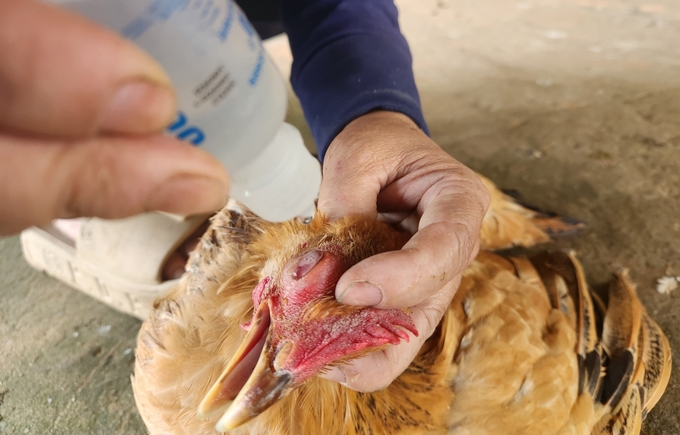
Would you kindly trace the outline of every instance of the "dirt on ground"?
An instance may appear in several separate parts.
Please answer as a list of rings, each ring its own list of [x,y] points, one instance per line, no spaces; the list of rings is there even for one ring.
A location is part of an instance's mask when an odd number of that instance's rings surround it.
[[[660,295],[655,289],[657,278],[680,275],[680,3],[676,0],[640,1],[614,0],[553,0],[515,1],[493,0],[399,0],[402,25],[413,51],[416,75],[432,136],[446,151],[503,187],[520,193],[526,203],[585,221],[587,228],[581,235],[550,244],[547,248],[574,249],[583,262],[589,282],[602,289],[617,270],[629,268],[643,303],[670,338],[674,359],[680,362],[680,292]],[[0,239],[0,335],[7,338],[0,344],[0,434],[141,434],[146,432],[135,408],[129,380],[133,368],[135,339],[140,323],[30,269],[22,260],[18,238]],[[673,405],[680,401],[680,375],[674,371],[666,394],[644,422],[643,435],[680,434],[680,416]],[[304,128],[299,106],[293,100],[288,120]]]

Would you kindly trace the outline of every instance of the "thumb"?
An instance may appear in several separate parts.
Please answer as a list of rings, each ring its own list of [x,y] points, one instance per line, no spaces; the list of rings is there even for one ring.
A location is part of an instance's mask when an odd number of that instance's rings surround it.
[[[330,145],[325,157],[323,167],[323,176],[320,188],[317,206],[319,211],[332,220],[351,214],[359,214],[372,218],[377,218],[377,201],[378,195],[382,188],[382,181],[384,170],[368,159],[354,156],[350,147],[344,146],[341,133]]]
[[[67,137],[82,137],[104,132],[139,134],[158,132],[171,122],[176,112],[176,103],[169,79],[158,64],[132,43],[72,12],[34,0],[1,0],[0,5],[0,58],[11,61],[0,62],[0,130],[33,134]]]
[[[45,225],[53,219],[81,216],[98,216],[104,218],[120,218],[148,211],[157,210],[183,214],[190,214],[218,210],[227,200],[228,176],[219,162],[207,153],[182,142],[163,136],[140,139],[128,139],[107,137],[70,143],[16,138],[0,135],[0,161],[3,165],[0,175],[0,234],[12,234],[32,225]]]
[[[412,362],[428,338],[433,334],[449,306],[454,294],[460,283],[460,277],[457,277],[445,286],[442,291],[410,309],[410,314],[418,332],[418,337],[411,336],[407,343],[403,341],[395,346],[390,345],[351,362],[332,368],[320,376],[324,378],[339,382],[351,389],[363,392],[371,392],[380,390],[385,388],[397,378]]]

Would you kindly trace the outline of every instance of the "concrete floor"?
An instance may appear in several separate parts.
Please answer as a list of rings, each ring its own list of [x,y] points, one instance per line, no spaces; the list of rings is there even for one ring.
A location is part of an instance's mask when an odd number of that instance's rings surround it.
[[[640,297],[670,338],[676,361],[680,361],[680,292],[663,296],[654,291],[655,279],[665,275],[680,275],[680,176],[680,4],[675,0],[474,0],[400,0],[402,26],[414,52],[416,73],[426,114],[434,139],[453,155],[506,188],[519,190],[530,203],[584,220],[589,225],[586,234],[551,246],[575,248],[583,261],[590,281],[598,285],[607,281],[614,270],[627,265],[638,283]],[[0,335],[7,339],[0,343],[0,434],[141,434],[146,432],[136,412],[129,381],[133,366],[135,335],[140,323],[31,270],[22,260],[17,237],[0,240]],[[680,416],[673,405],[680,399],[680,375],[675,370],[665,397],[644,422],[643,435],[680,434]],[[290,112],[292,122],[302,124],[299,107],[293,102]]]

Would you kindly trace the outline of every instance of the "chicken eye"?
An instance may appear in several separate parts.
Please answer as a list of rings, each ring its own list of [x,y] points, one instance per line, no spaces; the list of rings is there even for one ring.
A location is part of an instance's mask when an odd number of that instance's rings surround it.
[[[324,256],[323,251],[313,250],[315,251],[310,251],[302,255],[292,273],[293,279],[298,280],[302,278],[318,264]]]

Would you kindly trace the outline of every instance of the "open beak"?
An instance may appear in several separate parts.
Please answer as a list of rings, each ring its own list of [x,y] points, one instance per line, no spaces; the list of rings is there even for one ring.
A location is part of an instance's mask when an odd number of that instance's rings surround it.
[[[274,359],[270,345],[271,333],[269,308],[265,300],[258,308],[246,337],[216,382],[199,405],[198,416],[204,418],[214,415],[228,408],[216,425],[217,432],[224,432],[242,425],[263,412],[289,392],[292,375],[289,371],[274,368],[278,365]]]

